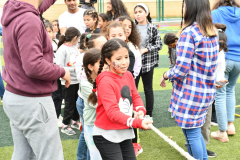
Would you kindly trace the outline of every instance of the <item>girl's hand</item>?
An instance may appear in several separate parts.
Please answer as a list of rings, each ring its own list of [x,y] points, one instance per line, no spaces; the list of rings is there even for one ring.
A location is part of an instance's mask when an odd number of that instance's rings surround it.
[[[142,111],[138,111],[140,112],[137,112],[139,116],[137,117],[141,118],[144,117],[144,112]]]
[[[149,51],[147,50],[149,49],[145,48],[143,49],[138,50],[140,51],[141,55]]]
[[[162,87],[166,87],[165,79],[162,77],[161,76],[160,85]]]
[[[148,124],[152,124],[153,122],[149,120],[145,119],[142,121],[142,122],[141,126],[143,130],[146,130],[151,129],[148,125]]]
[[[134,113],[134,118],[137,119],[139,118],[139,113],[135,111],[133,111]]]
[[[215,84],[217,89],[219,89],[223,87],[225,85],[220,86],[222,85]],[[228,83],[227,82],[229,81],[227,80],[220,80],[220,82]]]

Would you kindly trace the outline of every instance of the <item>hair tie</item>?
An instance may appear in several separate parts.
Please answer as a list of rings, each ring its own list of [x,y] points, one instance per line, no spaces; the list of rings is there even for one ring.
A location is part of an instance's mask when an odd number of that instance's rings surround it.
[[[97,89],[92,89],[92,93],[93,91],[95,94],[96,90]]]
[[[148,14],[149,14],[149,10],[147,5],[143,3],[138,3],[136,6],[135,4],[134,11],[137,6],[142,6],[145,10],[147,13]]]
[[[91,38],[92,34],[88,34],[87,37],[89,40]]]
[[[217,29],[218,31],[223,32],[225,32],[221,29]]]

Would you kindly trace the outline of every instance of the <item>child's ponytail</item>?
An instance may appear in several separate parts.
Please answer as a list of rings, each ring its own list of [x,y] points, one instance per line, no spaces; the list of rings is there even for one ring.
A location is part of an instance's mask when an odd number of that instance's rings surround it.
[[[220,48],[223,48],[224,52],[228,52],[227,39],[227,35],[225,33],[227,26],[223,24],[219,23],[217,23],[213,25],[218,29],[219,37],[219,44]]]
[[[58,48],[66,41],[66,39],[65,35],[61,35],[59,39]]]
[[[89,70],[88,66],[89,64],[93,66],[94,66],[94,64],[100,60],[101,56],[101,50],[99,49],[93,48],[89,50],[85,53],[85,54],[83,58],[83,66],[85,70],[86,75],[89,82],[93,84],[93,87],[92,92],[89,96],[88,99],[88,103],[93,103],[91,104],[96,105],[98,100],[97,97],[96,91],[97,86],[96,85],[96,81],[91,78],[91,70]]]
[[[81,35],[80,42],[80,49],[84,50],[92,48],[94,48],[94,40],[102,36],[101,34],[93,34],[89,33],[85,33]]]
[[[65,42],[71,42],[74,37],[75,37],[79,38],[81,35],[80,31],[78,29],[74,27],[71,27],[67,29],[65,33],[65,35],[61,35],[59,40],[58,47],[58,48]]]

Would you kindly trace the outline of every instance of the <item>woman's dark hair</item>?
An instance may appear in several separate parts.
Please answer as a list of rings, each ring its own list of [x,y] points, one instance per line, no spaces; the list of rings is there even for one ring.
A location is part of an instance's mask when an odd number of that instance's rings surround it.
[[[106,39],[108,35],[109,37],[110,31],[110,29],[113,28],[121,27],[123,30],[125,34],[126,32],[124,26],[122,25],[123,24],[117,21],[112,21],[108,23],[105,35]]]
[[[212,10],[218,9],[220,6],[227,6],[236,7],[240,8],[240,5],[238,1],[236,0],[218,0],[218,2],[216,2],[214,6],[213,5]]]
[[[176,40],[178,40],[178,38],[175,33],[166,33],[164,37],[164,42],[167,46],[168,45],[175,43]],[[172,48],[168,47],[168,52],[170,58],[171,56],[171,52]],[[171,64],[173,64],[171,57],[170,60]]]
[[[53,32],[53,27],[51,23],[47,22],[44,23],[45,28],[50,28]]]
[[[94,40],[104,35],[98,34],[85,33],[81,35],[80,40],[80,49],[84,50],[92,48],[94,48]]]
[[[81,35],[79,31],[79,30],[74,27],[70,27],[66,30],[65,35],[61,35],[59,40],[58,47],[58,48],[65,42],[71,42],[74,37],[75,37],[79,38]]]
[[[218,31],[219,35],[219,42],[220,48],[223,48],[224,52],[228,52],[227,39],[227,35],[225,33],[227,26],[223,24],[219,23],[217,23],[213,25],[218,29],[219,33]]]
[[[99,75],[102,71],[105,63],[106,65],[107,63],[105,59],[108,58],[110,61],[114,51],[116,51],[121,48],[126,48],[128,51],[129,49],[126,43],[123,41],[117,38],[113,38],[115,39],[108,40],[103,46],[101,50],[101,57],[99,69],[98,74]],[[96,96],[95,97],[91,97],[93,98],[89,99],[89,103],[90,102],[93,104],[94,101],[92,100],[96,100],[97,102],[97,98],[96,94],[92,94]],[[97,88],[96,81],[94,81],[93,84],[93,89],[96,89]]]
[[[103,20],[103,22],[108,22],[108,17],[106,13],[100,13],[99,15]]]
[[[97,19],[95,23],[94,29],[96,29],[97,28],[99,19],[98,14],[97,12],[91,9],[89,9],[85,11],[83,15],[83,16],[87,15],[92,17],[94,21],[94,19]]]
[[[101,59],[101,50],[99,49],[93,48],[89,50],[85,53],[85,54],[83,58],[83,67],[85,71],[88,81],[94,85],[94,84],[96,85],[95,81],[92,79],[90,75],[91,75],[91,70],[89,70],[88,66],[89,64],[93,66],[97,62]],[[90,102],[94,105],[96,105],[97,101],[97,96],[95,92],[93,92],[89,95],[88,99],[88,103]]]
[[[134,22],[130,17],[126,16],[122,16],[118,18],[120,22],[121,21],[128,20],[131,22],[131,33],[128,38],[129,41],[133,43],[134,46],[140,48],[140,44],[141,40],[136,24]]]
[[[209,0],[183,0],[183,4],[182,7],[184,6],[184,2],[186,4],[186,8],[185,15],[183,15],[183,7],[182,10],[182,21],[184,18],[184,24],[181,22],[181,27],[182,27],[179,33],[179,34],[186,28],[190,26],[195,22],[197,22],[197,24],[201,32],[204,36],[211,37],[216,37],[217,35],[213,25],[211,13]],[[182,25],[183,24],[183,27]]]
[[[123,16],[129,16],[128,11],[127,13],[127,9],[124,4],[121,0],[111,0],[112,7],[112,11],[107,11],[107,15],[108,17],[112,17],[113,16],[112,13],[113,10],[114,16],[113,20],[114,20],[118,17]]]
[[[152,23],[152,19],[150,15],[150,10],[149,13],[146,18],[148,19],[146,20],[150,23]],[[143,6],[139,5],[135,6],[134,10],[138,7],[142,8],[146,13],[147,13],[147,12]],[[137,20],[135,18],[135,23],[138,24]]]

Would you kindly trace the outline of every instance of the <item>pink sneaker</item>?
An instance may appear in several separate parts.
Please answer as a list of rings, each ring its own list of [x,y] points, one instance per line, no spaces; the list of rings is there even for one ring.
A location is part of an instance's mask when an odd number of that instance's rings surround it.
[[[229,126],[228,124],[228,132],[227,130],[228,135],[235,135],[236,134],[235,129],[235,128],[234,124],[230,124]]]
[[[226,132],[225,132],[215,131],[217,132],[212,132],[211,135],[211,137],[218,140],[222,142],[229,142],[228,136]]]

